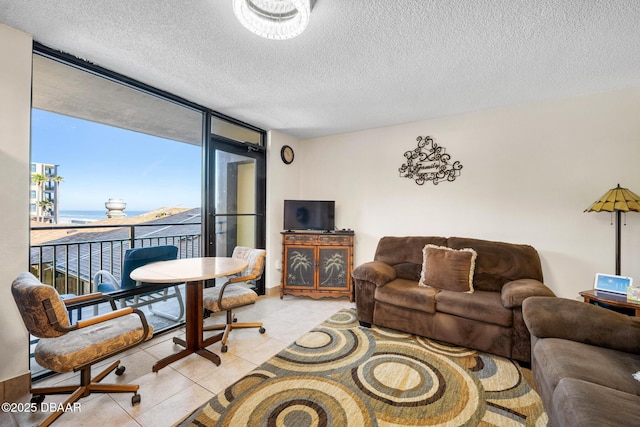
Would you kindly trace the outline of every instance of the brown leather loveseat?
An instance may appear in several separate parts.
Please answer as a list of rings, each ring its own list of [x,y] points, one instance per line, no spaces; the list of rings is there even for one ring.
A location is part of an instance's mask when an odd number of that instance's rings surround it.
[[[373,324],[491,353],[525,362],[530,362],[530,335],[523,320],[521,307],[524,299],[530,296],[554,296],[553,292],[542,283],[542,269],[537,251],[531,246],[456,237],[413,237],[384,237],[379,241],[374,259],[353,269],[352,275],[355,280],[355,295],[358,319],[364,327]]]

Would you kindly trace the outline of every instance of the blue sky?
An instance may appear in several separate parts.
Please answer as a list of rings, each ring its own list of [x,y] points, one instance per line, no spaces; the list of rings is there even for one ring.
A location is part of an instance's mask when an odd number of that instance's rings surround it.
[[[151,136],[44,111],[32,109],[32,137],[31,158],[32,162],[55,164],[59,165],[58,174],[64,177],[59,196],[60,210],[103,210],[105,202],[110,198],[122,198],[127,204],[127,210],[142,211],[175,206],[191,208],[200,206],[201,176],[201,147]]]

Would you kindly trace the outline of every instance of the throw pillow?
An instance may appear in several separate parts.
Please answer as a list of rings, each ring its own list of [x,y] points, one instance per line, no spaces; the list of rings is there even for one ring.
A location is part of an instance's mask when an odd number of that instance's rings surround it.
[[[476,251],[470,248],[459,249],[459,250],[428,244],[423,249],[423,266],[419,285],[425,287],[429,286],[437,289],[473,293],[473,278],[475,267],[475,262],[477,255]]]

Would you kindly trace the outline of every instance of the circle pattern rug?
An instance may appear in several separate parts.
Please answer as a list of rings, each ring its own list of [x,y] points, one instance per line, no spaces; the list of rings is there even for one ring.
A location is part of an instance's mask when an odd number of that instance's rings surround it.
[[[355,310],[341,310],[320,325],[304,335],[287,348],[219,394],[182,422],[180,426],[288,426],[295,427],[328,426],[504,426],[519,425],[534,426],[547,425],[548,421],[539,396],[531,386],[531,372],[508,359],[378,327],[364,328],[359,326]]]

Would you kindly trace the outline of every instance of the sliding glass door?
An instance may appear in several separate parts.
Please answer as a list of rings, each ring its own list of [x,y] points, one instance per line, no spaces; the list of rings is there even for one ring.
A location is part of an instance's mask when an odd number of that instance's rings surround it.
[[[230,137],[235,134],[215,125],[217,118],[212,118],[212,129],[218,133],[211,135],[210,145],[207,149],[208,174],[205,178],[205,200],[208,207],[205,229],[208,236],[207,256],[230,256],[236,246],[245,246],[255,248],[265,248],[266,221],[265,217],[266,201],[266,155],[263,143],[263,134],[258,132],[254,135],[256,142],[240,141]],[[259,294],[264,294],[264,280],[260,280],[256,289]],[[242,131],[248,131],[243,126]],[[224,123],[228,127],[230,123]]]

